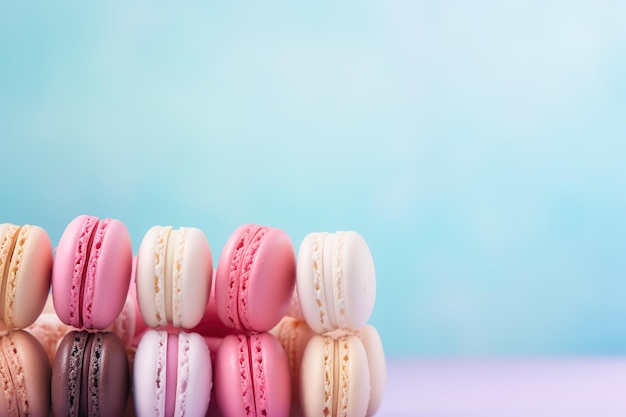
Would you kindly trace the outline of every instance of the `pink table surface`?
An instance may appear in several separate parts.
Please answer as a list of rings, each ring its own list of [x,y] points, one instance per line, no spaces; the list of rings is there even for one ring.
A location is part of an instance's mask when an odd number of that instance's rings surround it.
[[[626,416],[626,358],[481,359],[421,359],[387,358],[388,377],[383,400],[378,416],[447,417],[514,417],[518,416],[531,417],[599,417]]]

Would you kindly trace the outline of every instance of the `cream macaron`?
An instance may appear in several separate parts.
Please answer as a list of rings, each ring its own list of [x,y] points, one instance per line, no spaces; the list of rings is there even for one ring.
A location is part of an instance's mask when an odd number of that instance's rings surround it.
[[[136,286],[138,307],[145,323],[151,327],[164,327],[170,325],[179,328],[191,329],[200,322],[207,306],[210,292],[213,272],[212,255],[207,239],[201,229],[190,227],[182,227],[176,230],[169,226],[153,226],[145,235],[140,246],[136,261]]]
[[[0,328],[7,330],[15,328],[24,328],[32,324],[42,312],[50,289],[53,258],[50,238],[45,230],[38,226],[27,225],[21,226],[5,223],[0,225]]]
[[[309,325],[315,332],[321,334],[341,330],[348,332],[361,329],[367,322],[374,307],[376,288],[376,277],[373,259],[367,243],[359,233],[352,231],[333,233],[311,233],[304,238],[298,252],[296,278],[297,291],[302,314]]]

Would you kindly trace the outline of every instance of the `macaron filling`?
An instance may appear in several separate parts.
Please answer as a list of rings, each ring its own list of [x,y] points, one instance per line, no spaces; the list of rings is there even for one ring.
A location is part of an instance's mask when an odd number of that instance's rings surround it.
[[[178,335],[174,334],[164,336],[167,338],[167,349],[166,370],[165,377],[166,381],[165,392],[165,416],[174,416],[176,407],[177,376],[178,370]]]
[[[324,401],[323,416],[348,416],[349,367],[349,344],[346,336],[336,339],[328,336],[324,338]]]

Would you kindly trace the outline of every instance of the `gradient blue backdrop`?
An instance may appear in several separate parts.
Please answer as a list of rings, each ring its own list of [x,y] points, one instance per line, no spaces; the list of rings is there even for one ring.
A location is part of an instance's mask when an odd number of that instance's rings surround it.
[[[354,229],[368,240],[377,265],[378,296],[371,322],[378,327],[389,355],[527,355],[618,354],[626,350],[626,1],[491,1],[322,2],[304,5],[245,2],[232,7],[192,1],[178,6],[167,2],[4,2],[0,7],[0,166],[3,174],[0,221],[40,224],[56,243],[68,221],[82,213],[120,218],[129,226],[135,250],[148,228],[155,224],[198,226],[206,233],[217,258],[229,234],[241,223],[255,222],[285,228],[296,246],[309,231]]]

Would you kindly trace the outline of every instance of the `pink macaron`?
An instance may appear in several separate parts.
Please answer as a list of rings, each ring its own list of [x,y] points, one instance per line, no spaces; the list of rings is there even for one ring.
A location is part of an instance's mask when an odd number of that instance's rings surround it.
[[[276,228],[249,224],[241,226],[231,235],[223,249],[217,268],[215,292],[216,309],[220,319],[226,325],[232,328],[264,332],[275,326],[286,313],[295,287],[295,255],[291,240],[285,232]]]
[[[242,416],[270,416],[275,417],[288,416],[290,409],[290,377],[288,359],[278,340],[272,335],[268,333],[255,333],[248,335],[230,335],[225,337],[221,343],[215,359],[215,391],[217,404],[223,416],[227,417]]]
[[[208,410],[212,387],[212,366],[209,349],[203,337],[195,333],[180,332],[171,334],[164,330],[149,329],[144,333],[135,352],[133,368],[133,394],[135,410],[138,417],[205,416]]]
[[[120,220],[106,218],[101,220],[93,216],[82,215],[75,218],[66,228],[57,246],[52,269],[52,290],[54,306],[59,317],[64,323],[79,328],[102,330],[111,325],[120,313],[124,305],[129,287],[132,263],[132,250],[130,236],[126,227]]]

